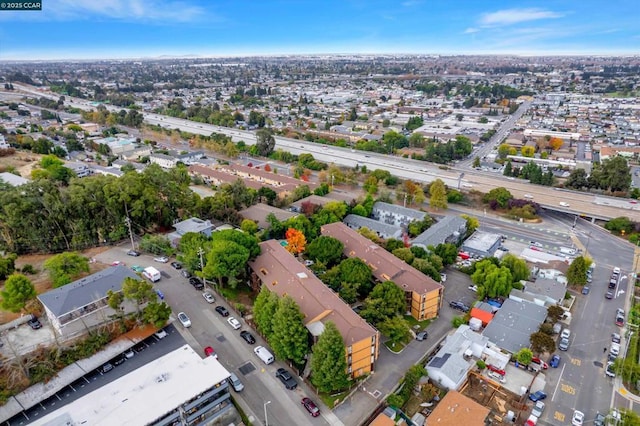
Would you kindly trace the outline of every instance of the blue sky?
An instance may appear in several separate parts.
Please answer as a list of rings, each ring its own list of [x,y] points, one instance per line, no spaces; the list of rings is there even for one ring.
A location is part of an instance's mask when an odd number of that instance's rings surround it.
[[[43,11],[19,12],[0,11],[0,60],[91,58],[125,58],[192,55],[209,56],[235,56],[269,54],[375,53],[559,55],[570,54],[640,54],[640,3],[636,0],[540,0],[536,1],[450,0],[316,0],[42,0]]]

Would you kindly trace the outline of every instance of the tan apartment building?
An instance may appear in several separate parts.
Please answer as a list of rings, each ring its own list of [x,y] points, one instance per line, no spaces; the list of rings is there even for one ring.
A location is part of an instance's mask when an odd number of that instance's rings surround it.
[[[341,222],[321,226],[322,235],[333,237],[341,241],[344,246],[343,254],[347,257],[356,257],[361,259],[370,267],[375,278],[379,281],[391,281],[404,290],[407,307],[407,311],[417,320],[431,319],[436,317],[443,302],[443,295],[444,287],[439,283],[406,263]]]
[[[261,253],[255,260],[249,262],[253,283],[259,286],[264,286],[270,291],[277,293],[279,297],[290,296],[298,305],[304,317],[304,323],[315,341],[323,332],[325,322],[331,321],[335,324],[343,339],[346,349],[348,372],[354,378],[373,372],[379,351],[379,332],[356,313],[306,267],[275,240],[270,240],[260,243]]]

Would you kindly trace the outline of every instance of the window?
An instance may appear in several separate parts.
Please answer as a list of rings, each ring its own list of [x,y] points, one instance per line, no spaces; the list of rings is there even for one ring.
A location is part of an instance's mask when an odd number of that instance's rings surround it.
[[[381,275],[383,279],[389,281],[390,279],[390,277],[386,274],[384,273]]]
[[[350,365],[348,368],[348,373],[351,374],[352,372],[352,368]]]
[[[375,346],[371,346],[371,354],[374,355],[375,353]]]
[[[267,275],[268,271],[264,268],[261,268],[260,271],[263,275]]]
[[[347,353],[350,354],[352,353],[352,348],[350,345],[347,349]]]

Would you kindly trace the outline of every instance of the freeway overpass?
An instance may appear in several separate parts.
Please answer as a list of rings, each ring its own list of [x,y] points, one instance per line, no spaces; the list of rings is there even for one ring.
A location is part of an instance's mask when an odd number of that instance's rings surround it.
[[[485,193],[497,187],[505,187],[517,198],[525,198],[533,200],[546,209],[603,220],[607,220],[621,216],[626,216],[633,221],[640,223],[640,204],[635,204],[630,200],[624,200],[579,192],[534,185],[522,180],[510,179],[495,173],[478,171],[465,167],[444,167],[416,160],[331,146],[325,146],[311,142],[275,136],[276,149],[282,149],[297,155],[303,153],[311,153],[317,160],[346,167],[365,166],[370,170],[375,169],[386,170],[402,179],[410,179],[417,182],[428,183],[438,178],[444,181],[447,186],[466,191],[476,190]],[[196,134],[207,135],[218,133],[229,135],[235,143],[241,140],[250,145],[256,144],[256,137],[254,132],[196,122],[153,113],[142,113],[146,123]],[[43,96],[57,100],[60,95],[23,85],[13,84],[16,89],[34,96]],[[65,104],[79,109],[90,110],[95,108],[88,100],[65,97]],[[125,108],[105,105],[108,110],[117,112]]]

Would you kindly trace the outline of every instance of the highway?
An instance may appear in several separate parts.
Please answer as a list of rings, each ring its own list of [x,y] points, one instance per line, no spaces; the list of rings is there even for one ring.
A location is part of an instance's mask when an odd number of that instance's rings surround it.
[[[547,209],[606,220],[627,215],[632,221],[640,222],[640,204],[630,204],[628,200],[623,200],[610,197],[610,205],[595,204],[596,197],[592,194],[566,190],[555,190],[549,187],[530,184],[522,180],[511,180],[499,174],[471,169],[461,162],[457,167],[443,166],[416,160],[332,146],[328,146],[306,141],[276,136],[276,149],[282,149],[295,154],[310,153],[320,161],[346,167],[365,166],[370,170],[379,169],[386,170],[398,177],[424,183],[428,183],[439,178],[448,186],[464,191],[475,190],[485,193],[495,188],[502,187],[507,189],[517,198],[523,198],[525,194],[531,195],[531,199]],[[235,143],[242,140],[249,145],[256,144],[255,132],[247,131],[202,123],[151,113],[142,113],[146,123],[196,134],[207,135],[219,133],[230,136]],[[492,140],[501,141],[507,134],[520,115],[524,114],[530,104],[524,103],[515,114],[504,122]],[[38,90],[24,85],[14,84],[15,88],[31,95],[42,96],[58,100],[59,94]],[[89,101],[65,97],[65,104],[79,109],[90,110],[96,108]],[[492,143],[487,143],[477,155],[492,149]],[[105,105],[111,111],[117,112],[125,108]],[[560,202],[569,204],[561,207]]]

